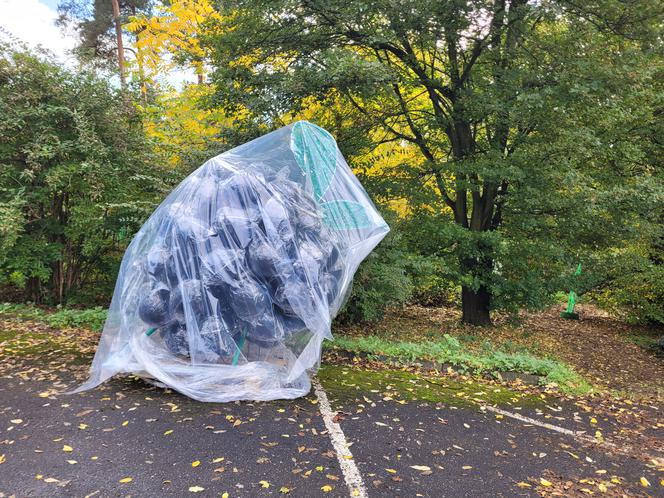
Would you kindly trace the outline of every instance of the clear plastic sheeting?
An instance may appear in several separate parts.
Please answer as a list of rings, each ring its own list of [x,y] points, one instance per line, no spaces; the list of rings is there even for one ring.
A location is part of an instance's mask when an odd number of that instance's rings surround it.
[[[389,230],[327,131],[301,120],[211,159],[185,179],[154,212],[133,239],[123,259],[108,316],[91,369],[90,379],[78,391],[93,388],[117,373],[132,373],[201,401],[262,400],[299,397],[310,391],[310,376],[319,365],[323,338],[331,339],[331,321],[341,307],[357,267]]]

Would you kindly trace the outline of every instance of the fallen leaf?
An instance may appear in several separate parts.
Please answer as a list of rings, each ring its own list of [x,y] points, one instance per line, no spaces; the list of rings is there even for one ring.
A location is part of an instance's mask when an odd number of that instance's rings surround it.
[[[268,481],[262,480],[263,481],[259,481],[259,485],[260,484],[262,488],[266,488],[266,489],[270,487],[270,485]]]
[[[219,463],[225,460],[225,457],[217,457],[219,458],[214,458],[212,461],[212,463]]]
[[[518,487],[523,488],[528,488],[532,487],[531,484],[524,482],[519,482],[515,485]]]
[[[327,493],[329,492],[334,488],[331,485],[324,485],[320,488],[323,492]]]
[[[229,494],[228,492],[224,492],[221,496],[221,498],[229,498]]]
[[[280,493],[287,494],[291,491],[290,490],[289,488],[284,486],[285,487],[281,487],[279,490]]]
[[[205,488],[198,486],[192,486],[188,488],[189,492],[196,493],[201,492],[205,490]]]
[[[165,433],[163,434],[167,436],[168,435],[172,434],[173,432],[173,430],[171,429],[168,430],[164,432]]]
[[[431,469],[429,466],[419,465],[414,465],[409,467],[419,471],[431,471]]]
[[[13,424],[20,424],[24,421],[21,419],[13,419],[9,421]]]
[[[89,426],[86,424],[82,423],[80,424],[79,424],[78,428],[82,430],[86,429]]]
[[[6,460],[6,458],[4,454],[1,454],[0,457],[0,464],[4,463]]]
[[[72,465],[79,463],[75,460],[67,460],[67,464],[68,462],[71,466]]]
[[[67,452],[72,452],[73,450],[73,448],[71,446],[67,445],[63,445],[62,451]]]
[[[547,487],[551,487],[553,484],[549,481],[543,478],[540,478],[540,484],[543,486]]]
[[[650,482],[644,477],[641,477],[640,480],[641,485],[644,487],[648,487],[650,486]]]
[[[194,467],[194,468],[199,466],[201,462],[198,460],[191,462],[191,466]]]
[[[393,469],[387,468],[388,469],[384,469],[389,473],[392,473],[393,474],[397,472],[397,471]]]
[[[120,483],[128,483],[133,481],[133,478],[131,477],[126,477],[119,480]]]

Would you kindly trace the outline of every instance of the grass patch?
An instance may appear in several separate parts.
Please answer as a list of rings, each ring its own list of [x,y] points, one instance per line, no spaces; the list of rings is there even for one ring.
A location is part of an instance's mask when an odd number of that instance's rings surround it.
[[[45,323],[54,328],[86,328],[95,331],[101,331],[105,322],[107,315],[107,311],[100,307],[87,309],[57,308],[50,310],[27,304],[0,303],[0,315],[10,315],[25,319],[39,321]]]
[[[526,351],[511,352],[494,347],[486,340],[479,351],[472,351],[467,348],[455,337],[446,334],[436,341],[418,343],[398,341],[388,341],[379,337],[337,337],[330,347],[376,355],[390,356],[409,362],[425,360],[451,364],[463,371],[484,372],[501,372],[512,371],[537,375],[541,376],[544,384],[556,383],[564,392],[580,394],[590,391],[590,385],[569,366],[562,362],[547,358],[538,358]]]
[[[338,365],[323,365],[316,374],[330,397],[336,401],[343,402],[366,396],[376,396],[397,402],[424,401],[476,408],[483,403],[494,405],[542,406],[543,402],[539,397],[526,393],[518,393],[499,386],[491,386],[470,380],[463,382],[450,378],[438,379],[434,382],[408,372],[393,370],[384,370],[376,371]]]

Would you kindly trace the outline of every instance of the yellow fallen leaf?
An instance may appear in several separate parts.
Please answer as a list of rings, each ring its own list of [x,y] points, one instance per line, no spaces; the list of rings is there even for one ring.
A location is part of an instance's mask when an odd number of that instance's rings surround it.
[[[540,478],[540,484],[543,486],[547,487],[551,487],[553,484],[549,481],[543,478]]]
[[[73,448],[72,447],[68,445],[64,445],[62,449],[62,451],[67,452],[72,452],[73,450]]]
[[[45,398],[49,396],[51,394],[47,391],[43,392],[42,392],[37,395],[40,397]]]
[[[590,423],[593,424],[597,424],[597,421],[594,417],[590,419]]]
[[[123,421],[122,424],[122,426],[126,426],[130,423],[127,421]]]
[[[39,480],[43,479],[43,475],[39,474],[35,476],[35,479]]]
[[[89,459],[93,460],[97,460],[98,458],[98,456],[93,456]]]
[[[648,487],[650,486],[650,482],[644,477],[641,477],[640,480],[641,485],[644,487]]]
[[[663,479],[661,480],[660,481],[660,485],[664,487],[664,479]]]
[[[290,491],[290,489],[289,488],[284,486],[279,489],[280,493],[284,494],[288,494]]]
[[[466,465],[461,467],[463,468],[461,469],[465,470],[469,470],[473,468],[472,466]]]
[[[9,421],[13,424],[20,424],[24,421],[21,419],[13,419]]]
[[[214,463],[219,463],[225,460],[225,457],[218,457],[220,458],[216,458],[211,461]]]
[[[221,496],[221,498],[229,498],[229,494],[228,492],[224,492]]]
[[[263,481],[259,481],[259,485],[260,484],[262,488],[266,488],[266,489],[270,487],[270,485],[268,481],[262,480]]]
[[[167,435],[165,436],[172,434],[174,431],[171,429],[166,431],[165,430],[164,435]]]
[[[352,455],[343,455],[343,458],[349,460],[351,460],[353,458]]]
[[[192,468],[193,466],[194,468],[199,466],[201,462],[198,460],[197,460],[191,463]]]
[[[420,465],[414,465],[409,467],[419,471],[429,471],[432,469],[428,466]]]
[[[119,480],[120,483],[128,483],[133,481],[133,478],[131,477],[126,477]]]
[[[603,493],[606,493],[608,489],[606,485],[602,483],[599,483],[597,486],[599,490]]]
[[[396,470],[387,468],[388,469],[384,469],[389,473],[392,473],[393,474],[397,472]]]
[[[237,426],[241,425],[242,421],[239,419],[238,419],[233,423],[233,427],[237,427]]]
[[[531,484],[524,482],[519,482],[515,485],[518,487],[523,488],[528,488],[532,487]]]
[[[79,463],[75,460],[67,460],[67,464],[68,462],[71,466],[72,465]]]
[[[320,488],[323,492],[327,493],[331,491],[334,488],[330,485],[325,485]]]
[[[205,488],[198,486],[192,486],[188,488],[189,492],[196,493],[201,492],[205,490]]]
[[[83,430],[87,428],[88,426],[87,424],[81,423],[80,423],[78,427],[79,429]]]
[[[6,460],[6,458],[4,454],[1,454],[0,457],[0,464],[4,463]]]
[[[324,467],[322,466],[317,466],[316,469],[318,471],[323,471],[324,469]]]

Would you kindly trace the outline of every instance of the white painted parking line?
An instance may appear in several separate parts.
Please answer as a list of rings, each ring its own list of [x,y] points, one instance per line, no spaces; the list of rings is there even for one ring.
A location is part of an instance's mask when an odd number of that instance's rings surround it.
[[[350,451],[346,438],[339,424],[333,420],[334,415],[326,394],[318,379],[314,378],[312,383],[318,402],[319,408],[339,462],[341,469],[350,492],[350,497],[368,498],[367,491],[362,477]]]
[[[610,448],[615,451],[629,456],[639,455],[644,456],[651,460],[658,460],[654,456],[638,451],[629,446],[620,446],[609,441],[591,436],[581,431],[575,431],[541,421],[516,413],[511,412],[487,405],[483,405],[480,409],[486,410],[521,421],[528,424],[540,427],[570,436],[578,440]]]

